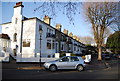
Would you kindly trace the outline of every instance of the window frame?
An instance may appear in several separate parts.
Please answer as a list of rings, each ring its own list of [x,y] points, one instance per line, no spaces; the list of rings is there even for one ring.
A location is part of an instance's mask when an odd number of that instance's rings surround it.
[[[16,42],[17,42],[17,33],[14,33],[13,37],[13,41]]]
[[[47,40],[46,45],[47,43],[46,47],[48,48],[46,49],[52,49],[51,45],[52,47],[51,40]],[[50,44],[50,48],[48,47],[48,43]]]
[[[22,43],[24,44],[22,45],[23,47],[30,47],[31,46],[31,40],[30,39],[24,39]],[[28,41],[28,44],[27,44],[27,41]],[[24,42],[26,42],[24,43]],[[26,43],[26,44],[25,43]]]
[[[15,18],[15,24],[17,24],[18,20],[18,18]]]

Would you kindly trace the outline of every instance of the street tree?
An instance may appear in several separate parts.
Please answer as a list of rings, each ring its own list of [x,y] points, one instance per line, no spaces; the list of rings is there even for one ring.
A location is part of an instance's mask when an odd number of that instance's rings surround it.
[[[104,41],[104,37],[105,31],[108,27],[110,27],[115,20],[116,19],[117,9],[116,11],[117,7],[117,4],[114,2],[90,2],[92,3],[87,2],[89,3],[84,3],[85,14],[87,21],[91,23],[92,28],[94,36],[94,39],[97,45],[98,49],[98,60],[102,60],[101,56],[102,50],[102,46]]]
[[[87,45],[90,45],[96,42],[94,40],[92,37],[88,36],[83,36],[85,37],[77,36],[79,37],[81,42]]]
[[[83,4],[85,8],[85,13],[87,20],[91,23],[93,32],[94,34],[94,39],[98,47],[98,60],[103,60],[101,59],[101,55],[102,49],[101,48],[103,44],[104,38],[104,36],[103,36],[107,27],[109,27],[114,23],[115,23],[117,10],[116,9],[117,7],[115,2],[98,2],[94,3],[94,2],[92,3],[83,3]],[[62,11],[68,18],[71,24],[71,21],[74,25],[74,15],[78,13],[80,13],[81,7],[80,8],[81,3],[79,2],[73,2],[70,0],[67,2],[57,2],[54,0],[46,0],[46,1],[39,5],[34,11],[39,11],[43,12],[43,15],[47,13],[47,14],[51,14],[51,16],[56,16],[56,15],[60,10],[60,12]],[[35,4],[37,3],[35,2],[34,2]],[[59,8],[61,9],[58,9]]]
[[[36,2],[38,3],[34,2],[36,4],[38,4],[38,8],[37,6],[34,10],[34,12],[37,12],[42,13],[42,16],[47,14],[51,15],[49,16],[52,17],[52,18],[57,16],[57,14],[62,12],[63,15],[67,16],[67,17],[69,21],[69,23],[74,25],[74,17],[76,14],[80,14],[80,7],[82,3],[80,2],[74,2],[70,0],[69,0],[66,2],[61,2],[54,0],[44,0],[44,2]]]
[[[112,51],[114,53],[119,54],[120,52],[120,31],[116,31],[116,32],[110,35],[107,40],[106,47]]]
[[[117,12],[116,18],[114,22],[115,23],[111,25],[111,27],[116,33],[116,31],[120,31],[120,2],[118,2],[118,4],[117,9],[116,9],[118,13]]]

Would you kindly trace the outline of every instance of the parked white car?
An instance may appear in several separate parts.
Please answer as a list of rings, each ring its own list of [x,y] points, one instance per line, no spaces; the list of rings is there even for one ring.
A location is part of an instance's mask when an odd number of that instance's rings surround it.
[[[85,64],[84,63],[84,59],[83,61],[82,57],[76,56],[65,56],[57,60],[49,62],[44,63],[44,67],[45,69],[49,69],[51,71],[56,71],[58,69],[78,69],[76,70],[80,71],[84,70]]]
[[[91,61],[91,55],[85,55],[85,60],[84,58],[85,63],[90,63]]]

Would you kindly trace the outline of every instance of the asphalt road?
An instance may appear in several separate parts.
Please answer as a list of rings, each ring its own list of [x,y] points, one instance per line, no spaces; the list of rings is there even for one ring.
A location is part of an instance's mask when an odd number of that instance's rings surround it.
[[[95,59],[89,64],[88,65],[85,69],[84,71],[80,72],[79,72],[75,70],[59,70],[55,72],[52,72],[44,70],[45,69],[40,70],[36,69],[37,70],[30,70],[16,69],[19,67],[37,66],[40,64],[17,64],[13,62],[14,63],[3,63],[2,70],[2,80],[7,79],[37,79],[35,80],[40,79],[49,79],[47,80],[52,79],[77,79],[75,80],[80,79],[85,79],[83,80],[91,79],[95,79],[99,80],[104,79],[106,81],[106,79],[107,79],[111,80],[116,81],[112,79],[117,79],[118,81],[119,77],[118,78],[119,74],[120,60],[119,58],[119,60],[115,58],[110,59],[112,60],[104,61],[109,64],[109,68],[105,68],[104,64],[102,64],[102,63],[95,60]]]
[[[52,72],[44,70],[26,70],[10,69],[3,69],[2,72],[2,77],[3,81],[5,79],[118,79],[118,69],[119,65],[117,64],[113,64],[115,65],[111,65],[113,66],[107,69],[93,70],[87,70],[87,69],[84,71],[80,72],[73,70],[61,70],[54,72]]]

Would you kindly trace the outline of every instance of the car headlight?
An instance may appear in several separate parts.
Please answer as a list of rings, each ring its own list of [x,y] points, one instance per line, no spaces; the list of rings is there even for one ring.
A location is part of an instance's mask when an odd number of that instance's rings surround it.
[[[48,65],[50,64],[46,63],[45,62],[44,67],[48,68],[50,66]]]

